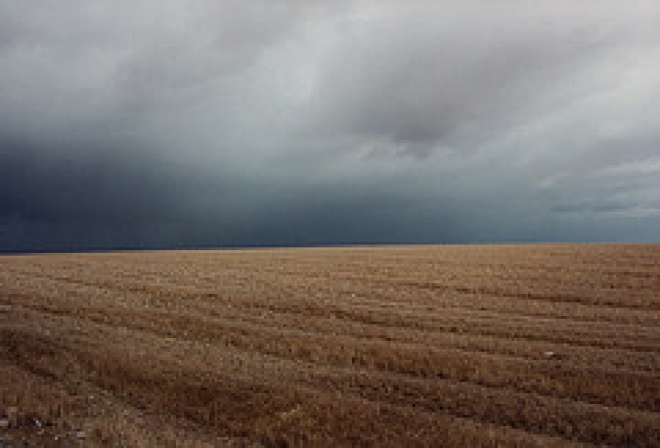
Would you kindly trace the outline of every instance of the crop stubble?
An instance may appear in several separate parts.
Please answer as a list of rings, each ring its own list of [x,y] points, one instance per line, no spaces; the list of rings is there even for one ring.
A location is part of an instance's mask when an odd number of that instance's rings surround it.
[[[0,409],[10,426],[0,430],[0,440],[75,447],[83,435],[85,445],[272,446],[294,445],[455,446],[552,446],[581,445],[660,446],[660,245],[531,245],[527,246],[436,246],[190,251],[7,256],[0,259]]]

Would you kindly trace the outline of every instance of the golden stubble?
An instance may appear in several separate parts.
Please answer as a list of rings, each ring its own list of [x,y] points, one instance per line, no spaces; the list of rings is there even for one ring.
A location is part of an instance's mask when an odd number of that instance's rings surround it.
[[[525,246],[432,246],[241,250],[0,256],[0,440],[19,446],[145,446],[546,446],[586,445],[655,446],[660,440],[660,245],[533,245]]]

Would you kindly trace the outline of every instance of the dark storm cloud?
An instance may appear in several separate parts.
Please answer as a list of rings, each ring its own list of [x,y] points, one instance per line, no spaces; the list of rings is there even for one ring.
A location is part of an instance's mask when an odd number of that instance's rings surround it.
[[[0,251],[104,248],[357,243],[573,240],[659,240],[660,219],[660,109],[660,7],[653,1],[639,1],[633,6],[611,1],[562,2],[502,1],[434,2],[356,1],[350,2],[128,1],[45,1],[0,3]]]
[[[139,156],[120,154],[103,154],[98,157],[68,156],[53,158],[25,144],[15,141],[5,141],[0,156],[0,208],[5,215],[21,219],[54,223],[73,221],[97,221],[134,223],[151,219],[168,219],[177,201],[171,197],[177,190],[156,173],[154,163],[141,160]]]
[[[278,186],[254,180],[247,182],[240,178],[197,178],[194,173],[184,173],[179,169],[172,177],[168,164],[116,152],[111,156],[51,159],[29,147],[16,142],[5,142],[0,160],[0,241],[3,251],[42,250],[79,250],[84,249],[197,247],[218,245],[229,246],[417,242],[433,241],[439,229],[446,236],[453,223],[447,220],[441,221],[391,192],[385,193],[349,186],[328,190],[323,188],[297,192],[277,191]],[[236,202],[236,197],[253,202],[246,205]],[[266,191],[268,203],[257,197]],[[416,229],[414,237],[409,234],[411,229]],[[425,214],[427,219],[419,222]]]

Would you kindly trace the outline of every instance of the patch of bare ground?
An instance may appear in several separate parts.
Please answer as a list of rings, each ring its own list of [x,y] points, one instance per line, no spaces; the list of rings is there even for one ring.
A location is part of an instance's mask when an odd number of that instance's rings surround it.
[[[200,251],[10,256],[0,257],[0,441],[7,446],[462,446],[660,446],[660,245],[547,245],[543,246],[457,246]]]

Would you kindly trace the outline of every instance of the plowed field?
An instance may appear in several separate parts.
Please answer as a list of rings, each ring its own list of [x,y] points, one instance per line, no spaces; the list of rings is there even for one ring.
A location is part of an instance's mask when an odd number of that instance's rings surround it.
[[[0,257],[0,441],[9,446],[546,446],[660,446],[660,245],[514,245],[510,246],[424,246],[29,255]]]

